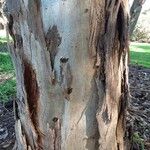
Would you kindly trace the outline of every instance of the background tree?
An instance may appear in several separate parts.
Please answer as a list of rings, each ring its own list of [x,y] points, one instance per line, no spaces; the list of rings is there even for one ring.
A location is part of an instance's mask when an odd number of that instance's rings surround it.
[[[72,0],[67,1],[57,0],[53,1],[41,0],[6,0],[4,11],[8,19],[8,31],[14,42],[10,44],[10,51],[16,69],[17,87],[17,99],[15,103],[16,129],[16,144],[14,149],[22,150],[27,149],[72,150],[76,149],[79,150],[95,150],[99,149],[104,150],[122,150],[124,147],[125,110],[128,97],[128,40],[128,2],[125,0],[94,0],[90,1]]]
[[[130,36],[131,36],[134,30],[137,23],[139,17],[142,10],[142,7],[146,0],[134,0],[130,10],[130,33],[129,31]]]
[[[0,1],[0,30],[4,29],[4,25],[2,12],[2,1]]]

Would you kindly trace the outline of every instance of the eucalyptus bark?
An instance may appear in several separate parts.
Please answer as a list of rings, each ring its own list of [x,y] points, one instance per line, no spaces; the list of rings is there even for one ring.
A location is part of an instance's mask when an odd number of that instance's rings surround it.
[[[142,6],[145,2],[147,0],[134,0],[130,10],[130,32],[129,30],[130,37],[131,37],[137,23],[139,17],[142,10]]]
[[[0,1],[0,30],[3,30],[4,28],[4,20],[2,12],[2,7],[3,1]]]
[[[99,150],[124,150],[125,114],[128,96],[128,39],[128,2],[125,0],[60,0],[51,1],[43,0],[7,0],[4,11],[8,19],[8,31],[14,42],[10,44],[10,51],[16,69],[17,85],[17,101],[15,102],[16,130],[16,144],[14,149],[23,150],[31,149],[34,150],[38,149],[51,150]]]

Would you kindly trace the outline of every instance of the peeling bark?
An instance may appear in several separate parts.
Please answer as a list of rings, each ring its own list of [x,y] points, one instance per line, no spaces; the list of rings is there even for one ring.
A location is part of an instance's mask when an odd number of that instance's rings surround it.
[[[24,68],[24,81],[25,89],[27,97],[27,103],[29,111],[29,115],[32,122],[34,128],[36,132],[38,137],[37,138],[37,142],[39,146],[41,143],[41,133],[39,128],[38,115],[39,107],[39,103],[38,105],[39,98],[40,92],[39,94],[39,89],[36,77],[36,74],[33,68],[32,69],[32,65],[25,59],[23,60]]]
[[[13,11],[11,0],[7,0],[6,7],[10,11],[5,11],[8,21],[8,30],[10,35],[13,39],[13,43],[10,43],[10,50],[16,70],[17,82],[17,89],[16,114],[16,136],[17,140],[15,149],[26,149],[75,150],[97,150],[99,149],[104,150],[124,150],[124,126],[126,108],[128,97],[128,70],[127,66],[128,62],[128,21],[127,2],[123,0],[92,0],[82,1],[78,0],[64,1],[27,0],[17,1],[19,6],[15,7],[16,11]]]

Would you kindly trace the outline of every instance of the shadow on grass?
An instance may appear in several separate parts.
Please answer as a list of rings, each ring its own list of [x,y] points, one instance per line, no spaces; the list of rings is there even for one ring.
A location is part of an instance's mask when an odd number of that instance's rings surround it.
[[[7,52],[8,51],[7,42],[4,42],[0,40],[0,52]]]
[[[0,85],[0,102],[8,102],[12,97],[16,97],[16,79],[14,78],[10,78],[12,79],[7,80],[1,84]]]

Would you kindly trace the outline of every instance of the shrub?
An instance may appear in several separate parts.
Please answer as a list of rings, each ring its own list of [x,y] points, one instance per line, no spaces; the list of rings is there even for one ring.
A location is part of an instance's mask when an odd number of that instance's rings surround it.
[[[150,42],[150,33],[148,33],[148,32],[145,28],[140,25],[138,25],[133,32],[133,33],[131,37],[131,41],[145,42],[148,43]]]

